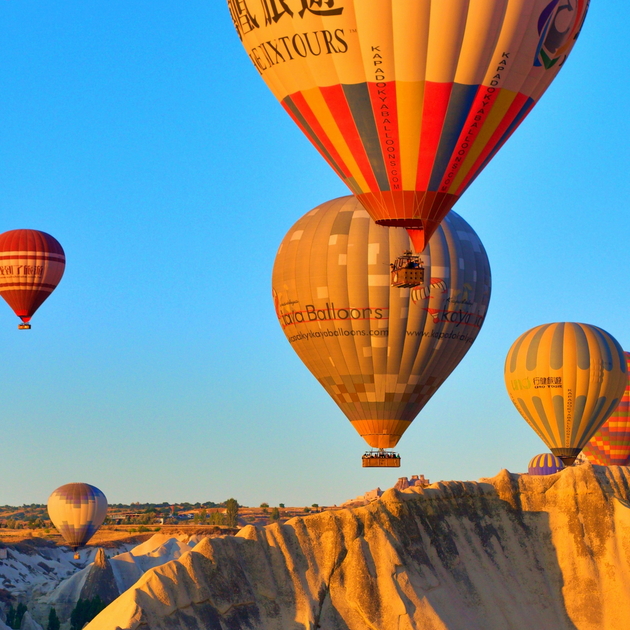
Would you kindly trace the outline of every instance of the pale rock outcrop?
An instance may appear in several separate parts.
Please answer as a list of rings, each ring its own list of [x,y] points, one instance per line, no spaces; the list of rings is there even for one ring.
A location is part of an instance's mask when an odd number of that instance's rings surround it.
[[[134,587],[113,602],[87,627],[91,630],[194,630],[306,630],[468,630],[552,628],[556,630],[628,630],[630,602],[630,468],[581,466],[545,478],[502,472],[494,478],[475,482],[436,483],[429,488],[411,487],[406,492],[387,491],[382,498],[365,507],[298,518],[260,530],[248,526],[235,537],[206,539],[178,559],[146,573]]]
[[[20,626],[20,630],[43,630],[42,626],[34,620],[28,611],[24,615]]]
[[[110,602],[137,582],[146,571],[177,558],[193,549],[200,539],[198,536],[154,534],[151,538],[127,551],[108,559],[102,549],[94,550],[94,561],[58,584],[55,588],[44,596],[29,602],[29,610],[33,610],[34,615],[41,623],[47,619],[50,608],[54,606],[61,621],[65,624],[68,620],[79,599],[91,599],[98,594],[104,602]]]

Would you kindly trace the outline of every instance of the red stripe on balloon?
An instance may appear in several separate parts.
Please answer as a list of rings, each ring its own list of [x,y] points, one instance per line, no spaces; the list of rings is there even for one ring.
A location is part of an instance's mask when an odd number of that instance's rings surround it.
[[[365,180],[369,187],[371,192],[378,192],[379,188],[353,117],[342,87],[340,84],[335,86],[323,87],[319,88],[323,97],[327,104],[332,115],[336,122],[341,133]]]
[[[488,143],[468,173],[456,192],[457,195],[461,195],[466,189],[471,181],[477,176],[480,169],[481,169],[489,155],[493,152],[509,128],[521,111],[528,99],[525,95],[518,93],[498,127],[490,139]],[[504,138],[503,145],[512,134],[511,134]]]
[[[438,83],[426,81],[422,119],[422,132],[418,160],[416,184],[416,190],[423,191],[428,190],[429,183],[444,124],[453,87],[453,83]]]
[[[293,102],[311,128],[317,138],[329,153],[341,172],[343,177],[347,179],[353,176],[339,154],[308,104],[302,93],[299,92],[292,95]]]

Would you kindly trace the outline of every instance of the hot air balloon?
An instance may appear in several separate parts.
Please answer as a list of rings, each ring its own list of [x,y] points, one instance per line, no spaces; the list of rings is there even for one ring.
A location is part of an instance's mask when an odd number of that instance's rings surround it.
[[[545,453],[535,456],[530,462],[528,468],[528,475],[545,476],[557,473],[565,469],[561,459],[549,453]]]
[[[443,218],[534,107],[563,66],[578,37],[590,4],[587,0],[227,0],[236,29],[249,58],[283,107],[379,225],[408,227],[417,252],[421,252]]]
[[[23,322],[19,325],[19,329],[31,329],[29,322],[32,316],[57,286],[63,275],[65,267],[65,256],[63,248],[55,238],[44,232],[27,229],[7,231],[0,235],[0,294]]]
[[[337,404],[369,446],[377,450],[363,458],[363,466],[397,466],[401,460],[384,452],[396,446],[401,436],[471,347],[484,321],[491,293],[490,267],[484,247],[471,227],[455,213],[449,214],[422,253],[430,280],[427,286],[416,288],[395,288],[390,285],[389,259],[410,248],[409,236],[402,230],[390,230],[375,223],[354,197],[345,197],[328,202],[309,212],[291,228],[281,244],[274,264],[272,286],[277,318],[289,342],[306,366]]]
[[[509,396],[519,412],[554,454],[567,466],[572,464],[582,449],[617,407],[628,381],[626,360],[618,342],[606,332],[594,326],[576,323],[553,323],[536,327],[521,335],[509,350],[505,366],[505,381]]]
[[[97,487],[84,483],[70,483],[57,488],[50,496],[48,502],[48,513],[52,522],[71,548],[76,552],[81,547],[85,546],[104,521],[107,513],[108,505],[106,497]]]
[[[597,465],[609,466],[613,465],[626,466],[630,463],[630,379],[626,385],[625,392],[619,404],[610,417],[595,434],[584,448],[583,453],[590,462]],[[630,375],[630,353],[625,353],[629,377]]]

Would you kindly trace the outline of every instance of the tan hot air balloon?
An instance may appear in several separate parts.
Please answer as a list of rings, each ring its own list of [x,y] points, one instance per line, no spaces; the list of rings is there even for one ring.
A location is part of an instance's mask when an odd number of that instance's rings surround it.
[[[519,412],[556,456],[563,460],[565,465],[571,465],[584,447],[619,404],[628,381],[626,359],[620,345],[610,334],[592,325],[575,323],[553,323],[536,327],[521,335],[509,350],[505,365],[505,381],[508,394]]]
[[[102,491],[95,487],[85,483],[70,483],[57,488],[50,496],[48,502],[48,512],[50,519],[69,545],[75,552],[86,544],[103,523],[107,514],[108,506],[107,500]]]
[[[416,249],[422,250],[443,218],[526,117],[555,78],[577,41],[590,0],[228,0],[228,6],[241,42],[255,67],[285,110],[378,223],[411,229]]]
[[[390,287],[390,259],[410,249],[410,240],[405,230],[391,230],[376,224],[355,198],[345,197],[325,203],[306,214],[289,231],[279,248],[274,267],[272,286],[277,316],[287,338],[294,350],[370,446],[376,449],[392,449],[413,420],[465,355],[476,338],[486,315],[491,289],[490,267],[483,245],[471,227],[455,213],[450,213],[422,253],[428,284],[414,289]]]

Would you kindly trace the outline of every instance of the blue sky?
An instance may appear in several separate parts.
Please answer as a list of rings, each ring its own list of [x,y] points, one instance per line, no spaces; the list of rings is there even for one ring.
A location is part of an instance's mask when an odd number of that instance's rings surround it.
[[[0,459],[0,504],[44,503],[54,488],[69,481],[85,481],[101,487],[111,502],[239,499],[245,505],[339,503],[375,487],[391,487],[399,475],[424,474],[432,480],[477,479],[506,469],[522,472],[532,456],[546,449],[512,406],[503,383],[503,361],[512,342],[529,327],[552,321],[579,321],[602,326],[630,350],[627,244],[630,222],[624,187],[630,164],[627,149],[629,88],[623,79],[630,4],[621,0],[593,1],[581,38],[566,66],[536,109],[455,207],[485,243],[493,270],[493,296],[485,325],[474,347],[406,433],[400,444],[404,464],[399,471],[361,470],[359,460],[365,444],[292,351],[275,318],[270,288],[273,259],[283,235],[302,214],[324,201],[347,194],[346,188],[286,115],[255,71],[236,36],[224,0],[177,2],[6,0],[0,6],[0,231],[30,226],[53,234],[64,245],[68,263],[62,284],[35,316],[30,333],[17,332],[17,318],[0,302],[0,384],[3,455]]]

